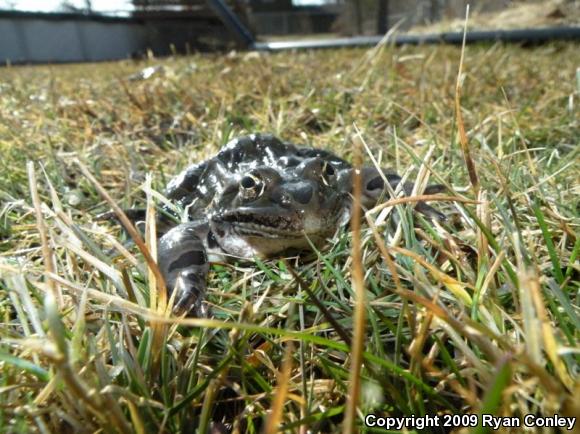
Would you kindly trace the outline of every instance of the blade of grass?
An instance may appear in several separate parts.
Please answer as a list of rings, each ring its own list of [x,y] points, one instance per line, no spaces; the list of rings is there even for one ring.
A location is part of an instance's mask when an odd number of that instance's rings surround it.
[[[481,423],[483,415],[493,415],[497,414],[501,406],[504,394],[512,380],[512,373],[511,362],[508,357],[500,362],[493,380],[490,387],[487,389],[482,406],[479,413],[478,420],[478,426],[471,430],[471,434],[484,434],[491,431],[490,427],[484,427],[482,423]]]
[[[537,200],[533,202],[532,208],[536,217],[541,230],[544,241],[549,254],[550,259],[552,263],[553,274],[556,279],[561,286],[564,281],[564,277],[559,259],[555,249],[552,236],[550,233],[544,218],[544,216],[540,208]]]
[[[455,103],[456,120],[459,134],[459,140],[470,181],[475,194],[477,197],[479,190],[479,180],[473,159],[471,158],[468,139],[465,129],[461,108],[461,98],[462,84],[464,79],[463,74],[463,66],[465,51],[465,45],[469,12],[469,3],[466,7],[466,14],[465,18],[461,54],[456,82]]]
[[[277,380],[278,385],[271,408],[271,412],[267,419],[264,431],[265,434],[274,434],[278,432],[282,422],[284,405],[287,397],[292,366],[293,356],[293,346],[291,342],[289,342],[286,347],[282,368],[281,372],[278,373]]]
[[[17,368],[25,371],[33,375],[43,382],[48,382],[50,378],[48,371],[33,363],[29,361],[10,354],[1,349],[0,350],[0,360],[9,365],[11,365]]]
[[[33,161],[27,161],[27,168],[30,192],[33,203],[36,219],[36,223],[40,238],[45,269],[47,273],[54,273],[55,269],[55,266],[53,261],[52,250],[49,245],[47,230],[41,208],[41,204],[39,195],[35,170]],[[56,282],[47,279],[49,287],[58,303],[60,307],[64,304],[61,291]]]
[[[548,357],[552,363],[555,371],[560,380],[569,390],[573,390],[575,382],[567,371],[566,366],[558,351],[559,345],[556,339],[556,333],[552,326],[550,319],[547,314],[545,304],[543,300],[541,289],[537,273],[532,273],[529,278],[529,284],[526,289],[531,293],[532,299],[540,325],[540,328],[543,340],[543,347]]]
[[[366,318],[366,301],[362,255],[361,227],[362,209],[361,199],[362,193],[362,177],[360,172],[362,160],[362,139],[359,134],[353,137],[355,156],[353,167],[353,208],[351,221],[352,235],[352,284],[355,294],[355,308],[353,318],[353,338],[351,350],[351,365],[349,379],[349,390],[342,430],[343,434],[349,434],[355,431],[356,422],[360,391],[361,373],[365,340]]]
[[[568,278],[571,276],[574,270],[573,265],[575,262],[580,252],[580,237],[578,237],[575,242],[574,247],[570,256],[569,263],[566,270],[565,277]]]

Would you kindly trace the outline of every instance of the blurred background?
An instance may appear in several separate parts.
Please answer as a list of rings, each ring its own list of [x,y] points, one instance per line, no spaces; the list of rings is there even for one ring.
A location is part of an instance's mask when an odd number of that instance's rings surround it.
[[[132,0],[0,0],[0,61],[6,63],[65,62],[110,60],[149,55],[164,55],[212,50],[228,50],[234,48],[251,48],[256,41],[271,41],[347,37],[366,35],[381,35],[396,27],[399,32],[434,33],[458,31],[462,28],[467,0]],[[580,0],[517,1],[487,0],[471,2],[470,29],[502,29],[576,26],[580,24]]]

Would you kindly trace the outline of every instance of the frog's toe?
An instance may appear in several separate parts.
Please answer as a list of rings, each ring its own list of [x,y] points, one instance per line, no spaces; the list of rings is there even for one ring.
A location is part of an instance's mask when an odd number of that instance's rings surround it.
[[[207,317],[207,308],[204,304],[205,292],[205,276],[190,270],[185,270],[179,274],[175,282],[174,292],[175,294],[174,298],[173,313],[179,316],[183,315],[197,317]]]

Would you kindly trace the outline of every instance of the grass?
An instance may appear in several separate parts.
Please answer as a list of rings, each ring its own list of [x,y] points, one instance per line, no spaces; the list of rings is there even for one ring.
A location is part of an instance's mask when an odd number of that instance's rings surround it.
[[[362,424],[367,413],[383,416],[490,414],[519,417],[580,414],[579,357],[579,142],[580,54],[575,45],[562,44],[531,48],[497,45],[468,47],[464,57],[459,122],[454,109],[460,50],[453,47],[384,47],[372,50],[336,50],[265,55],[242,53],[132,62],[4,68],[0,80],[0,317],[0,432],[8,432],[302,432],[349,432],[351,423],[364,432],[385,432]],[[210,156],[233,136],[255,131],[272,132],[286,140],[329,149],[352,160],[356,134],[362,150],[412,180],[445,183],[456,198],[432,203],[449,217],[441,224],[412,213],[406,200],[395,202],[401,218],[393,220],[392,206],[380,206],[363,214],[361,229],[345,230],[305,261],[292,258],[211,266],[208,289],[212,313],[209,319],[174,319],[162,314],[163,292],[137,247],[123,247],[125,234],[94,216],[111,208],[81,167],[85,167],[121,208],[145,204],[148,184],[158,192],[182,167]],[[472,186],[457,128],[462,126],[478,182]],[[148,80],[127,80],[130,75],[150,65],[163,65]],[[454,428],[458,432],[490,432],[481,426]],[[360,372],[360,397],[351,373]],[[447,432],[450,428],[430,427],[423,432]],[[145,249],[155,249],[149,236]]]

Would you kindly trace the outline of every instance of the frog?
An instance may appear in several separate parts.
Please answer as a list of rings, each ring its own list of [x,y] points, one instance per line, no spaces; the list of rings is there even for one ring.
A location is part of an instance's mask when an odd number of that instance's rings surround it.
[[[359,169],[330,151],[282,141],[273,135],[256,133],[231,139],[214,157],[187,167],[167,184],[164,195],[173,206],[164,208],[158,221],[158,266],[173,300],[173,313],[202,318],[209,313],[204,302],[210,263],[218,261],[264,259],[282,257],[292,252],[306,251],[321,247],[343,227],[348,226],[353,209],[352,187],[355,170],[359,170],[362,181],[361,207],[368,209],[400,187],[406,195],[411,195],[414,185],[405,181],[394,171],[373,166],[364,166]],[[444,215],[424,202],[419,202],[414,209],[432,218],[445,219]],[[444,187],[438,184],[426,186],[425,195],[443,191]],[[135,221],[144,216],[144,210],[128,210],[129,217]],[[177,217],[174,209],[182,210]]]

